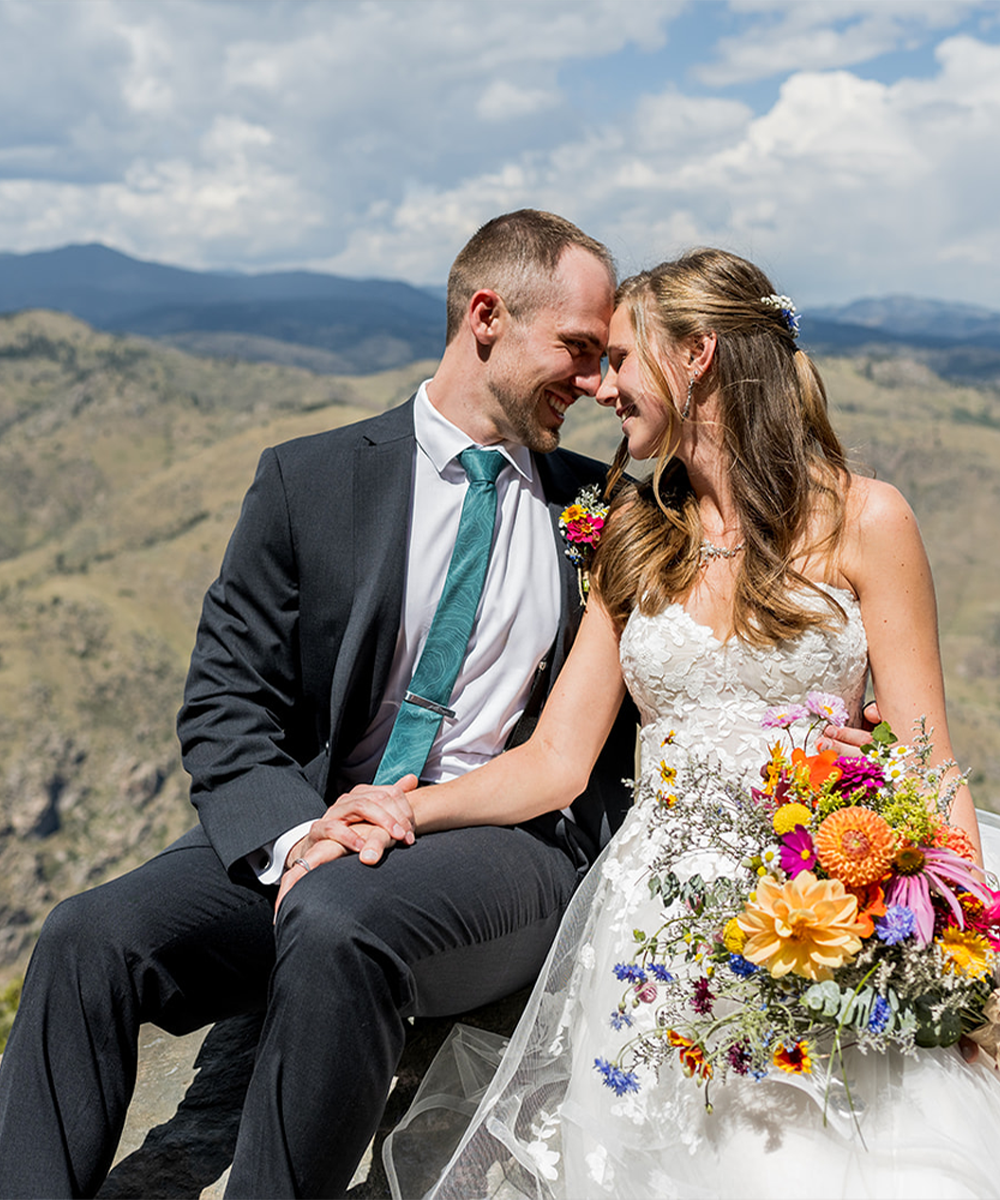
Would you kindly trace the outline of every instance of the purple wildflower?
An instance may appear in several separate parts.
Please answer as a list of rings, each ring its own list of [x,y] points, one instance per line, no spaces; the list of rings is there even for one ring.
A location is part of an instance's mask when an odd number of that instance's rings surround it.
[[[702,977],[695,981],[691,1005],[698,1015],[712,1015],[712,1003],[716,996],[711,992],[709,982],[707,978]]]
[[[834,694],[815,691],[807,694],[806,705],[809,714],[822,718],[832,725],[837,726],[844,726],[848,724],[849,714],[843,700]]]
[[[727,1058],[730,1066],[737,1074],[744,1076],[748,1073],[752,1060],[748,1042],[742,1041],[731,1045],[727,1052]]]
[[[904,905],[898,904],[888,905],[884,916],[876,918],[874,922],[877,937],[887,945],[895,945],[905,940],[912,935],[916,927],[916,917],[912,909]]]
[[[771,728],[788,728],[797,721],[808,716],[809,712],[806,707],[800,704],[794,704],[786,706],[775,706],[768,708],[761,721],[761,727],[766,729]]]
[[[834,785],[836,790],[844,795],[853,796],[855,803],[867,805],[886,781],[880,765],[864,757],[849,757],[839,756],[834,765],[841,771],[841,775]],[[864,793],[859,796],[855,794],[862,788]]]
[[[602,1075],[605,1085],[612,1089],[619,1097],[629,1092],[638,1092],[640,1087],[636,1074],[632,1071],[623,1071],[618,1065],[597,1057],[594,1061],[594,1067]]]
[[[610,1015],[610,1023],[612,1028],[618,1031],[626,1027],[631,1027],[632,1021],[628,1013],[622,1009],[617,1009]]]
[[[780,866],[790,878],[794,878],[802,871],[811,870],[815,865],[817,857],[814,849],[811,835],[803,825],[796,825],[794,829],[780,838],[781,849],[780,854]]]
[[[674,981],[674,977],[664,964],[657,963],[653,963],[649,965],[649,972],[658,981],[664,983],[669,983]]]
[[[619,963],[614,966],[613,971],[617,979],[623,982],[630,982],[638,985],[646,982],[647,978],[646,972],[640,967],[633,963]]]
[[[884,1031],[889,1021],[891,1014],[891,1007],[887,999],[879,994],[875,999],[867,1026],[871,1032],[878,1034]]]

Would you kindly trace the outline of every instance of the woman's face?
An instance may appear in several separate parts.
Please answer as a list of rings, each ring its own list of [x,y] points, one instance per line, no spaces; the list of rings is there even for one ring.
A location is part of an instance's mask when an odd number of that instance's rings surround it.
[[[596,401],[606,407],[613,407],[622,424],[622,434],[627,439],[630,456],[635,459],[646,459],[656,455],[669,431],[678,421],[678,415],[667,400],[662,397],[639,355],[628,309],[623,304],[614,312],[610,325],[607,353],[608,369],[596,394]],[[673,390],[676,386],[676,370],[669,354],[658,355],[658,361]]]

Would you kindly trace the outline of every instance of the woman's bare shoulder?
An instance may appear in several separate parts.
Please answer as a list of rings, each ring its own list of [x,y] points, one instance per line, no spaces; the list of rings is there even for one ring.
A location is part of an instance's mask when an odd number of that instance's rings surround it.
[[[912,509],[902,493],[890,483],[852,474],[846,500],[846,513],[848,532],[867,540],[871,537],[894,536],[917,524]]]

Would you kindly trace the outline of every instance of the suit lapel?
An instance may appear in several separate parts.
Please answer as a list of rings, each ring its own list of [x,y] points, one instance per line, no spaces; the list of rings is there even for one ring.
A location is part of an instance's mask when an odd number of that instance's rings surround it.
[[[533,460],[538,471],[548,506],[558,558],[561,587],[561,607],[559,629],[551,662],[552,678],[560,670],[582,615],[577,571],[565,555],[566,543],[558,523],[564,508],[571,502],[577,480],[567,472],[557,451],[545,456],[534,455]]]
[[[372,720],[386,685],[401,620],[404,587],[410,503],[412,488],[414,440],[412,402],[368,424],[364,439],[354,448],[352,466],[352,541],[354,591],[331,686],[331,735],[334,743],[353,744]]]

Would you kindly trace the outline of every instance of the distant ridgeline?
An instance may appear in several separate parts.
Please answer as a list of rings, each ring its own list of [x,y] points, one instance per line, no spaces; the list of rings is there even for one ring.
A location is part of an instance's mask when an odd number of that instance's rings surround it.
[[[380,371],[440,355],[444,342],[444,289],[422,289],[394,280],[362,280],[304,271],[253,274],[192,271],[138,260],[97,243],[34,253],[0,255],[0,313],[39,307],[72,314],[100,329],[152,337],[197,354],[295,365],[326,374],[356,374]],[[807,310],[802,319],[803,343],[812,353],[907,357],[922,362],[943,379],[1000,386],[1000,313],[979,307],[900,295]]]
[[[444,342],[444,302],[440,295],[393,280],[360,280],[303,271],[257,274],[198,272],[137,260],[96,243],[27,254],[0,254],[0,313],[41,307],[71,314],[102,330],[145,335],[200,354],[284,363],[330,374],[355,374],[379,371],[441,355]]]

